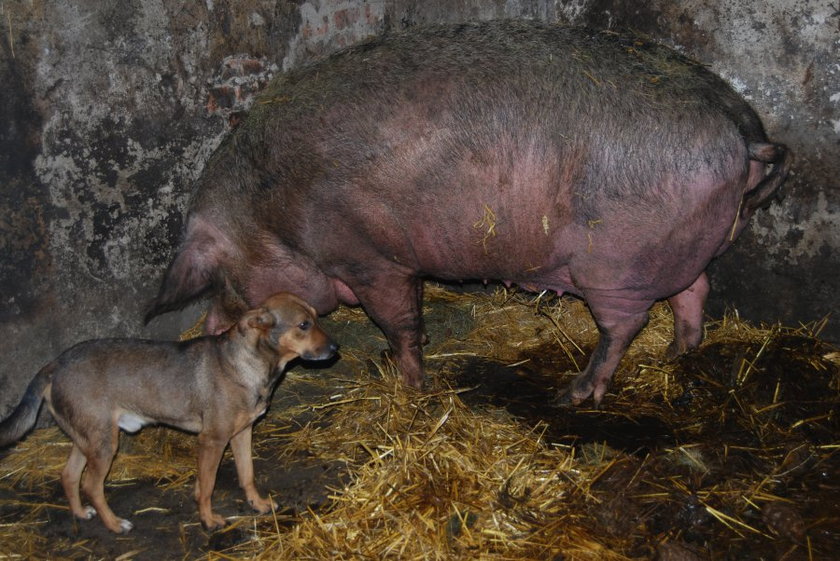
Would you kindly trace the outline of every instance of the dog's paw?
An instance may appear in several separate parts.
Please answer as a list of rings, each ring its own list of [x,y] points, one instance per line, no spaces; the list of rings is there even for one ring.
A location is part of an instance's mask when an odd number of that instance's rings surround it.
[[[248,501],[251,507],[260,514],[265,514],[269,512],[273,509],[275,510],[279,508],[279,504],[272,500],[259,497],[257,499],[253,499]]]
[[[126,534],[133,528],[133,524],[129,520],[114,517],[109,520],[103,518],[103,524],[112,532],[119,534]]]
[[[225,519],[221,516],[217,514],[213,513],[206,518],[202,518],[202,524],[206,530],[215,530],[224,527],[227,523]]]

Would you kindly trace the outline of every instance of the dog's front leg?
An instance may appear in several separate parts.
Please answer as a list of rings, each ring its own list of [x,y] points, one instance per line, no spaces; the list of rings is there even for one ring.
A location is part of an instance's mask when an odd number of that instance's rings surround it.
[[[240,486],[245,492],[247,500],[254,510],[262,514],[269,512],[273,508],[277,509],[278,505],[272,501],[261,496],[255,486],[252,453],[252,424],[248,426],[233,437],[230,442],[231,448],[234,458]]]
[[[212,511],[211,496],[214,488],[217,471],[227,442],[212,435],[203,432],[198,435],[199,444],[198,451],[198,475],[196,485],[196,498],[198,505],[200,518],[205,528],[210,530],[225,526],[226,520]]]

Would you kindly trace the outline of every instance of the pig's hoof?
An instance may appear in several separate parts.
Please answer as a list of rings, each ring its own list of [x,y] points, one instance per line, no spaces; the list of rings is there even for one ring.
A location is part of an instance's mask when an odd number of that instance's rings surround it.
[[[573,409],[582,403],[585,398],[581,399],[575,397],[570,389],[558,392],[558,393],[553,401],[556,406],[567,409]]]
[[[126,519],[119,519],[119,525],[120,531],[117,533],[127,533],[133,529],[133,523]]]
[[[403,382],[404,386],[420,392],[422,392],[424,388],[424,379],[416,379],[412,377],[403,377]]]
[[[93,518],[98,514],[94,507],[89,505],[84,507],[82,515],[79,517],[82,519],[89,520]]]
[[[664,358],[667,362],[673,360],[685,352],[685,351],[680,349],[676,342],[672,342],[667,348],[664,354]]]
[[[561,391],[554,400],[555,405],[562,408],[574,408],[578,407],[585,402],[591,397],[593,401],[593,409],[599,409],[607,387],[598,386],[588,391],[582,391],[570,388],[565,391]]]
[[[594,386],[578,375],[565,390],[561,390],[557,395],[554,401],[556,405],[565,408],[572,408],[580,405],[593,394]]]
[[[699,346],[699,342],[695,343],[691,342],[691,341],[679,343],[674,339],[669,345],[664,353],[664,358],[666,361],[670,361],[688,353]]]

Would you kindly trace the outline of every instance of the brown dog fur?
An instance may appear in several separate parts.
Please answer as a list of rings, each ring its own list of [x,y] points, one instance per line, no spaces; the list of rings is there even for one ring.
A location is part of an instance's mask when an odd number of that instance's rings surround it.
[[[0,426],[0,448],[21,438],[34,424],[41,402],[45,400],[56,422],[71,438],[74,444],[61,478],[73,515],[87,520],[98,513],[106,527],[117,533],[128,532],[133,524],[113,514],[104,497],[104,482],[116,452],[120,428],[133,433],[148,424],[162,424],[198,434],[198,474],[195,491],[201,521],[209,530],[225,525],[224,518],[212,511],[211,498],[217,470],[225,447],[230,443],[240,484],[251,507],[263,514],[276,505],[259,494],[254,484],[251,450],[252,424],[265,412],[270,394],[288,361],[298,356],[306,360],[322,360],[333,356],[337,347],[317,324],[315,310],[301,299],[283,292],[269,298],[261,307],[245,313],[238,323],[222,334],[182,342],[111,339],[94,340],[78,344],[44,367],[30,384],[19,407]],[[83,507],[80,496],[80,484],[93,507]]]

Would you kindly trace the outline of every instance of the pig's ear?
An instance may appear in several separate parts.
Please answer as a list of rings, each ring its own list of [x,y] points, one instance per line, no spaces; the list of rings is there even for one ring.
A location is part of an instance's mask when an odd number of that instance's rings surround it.
[[[212,256],[214,252],[208,251],[204,244],[195,240],[185,242],[167,270],[157,297],[149,304],[145,318],[145,324],[158,315],[183,308],[210,288],[217,273],[218,264]]]

